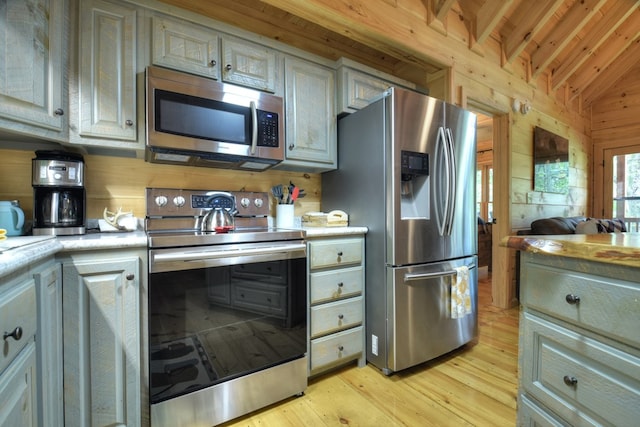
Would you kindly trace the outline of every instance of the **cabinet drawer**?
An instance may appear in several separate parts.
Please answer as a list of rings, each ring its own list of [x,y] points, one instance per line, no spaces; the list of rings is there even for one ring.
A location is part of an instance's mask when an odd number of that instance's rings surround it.
[[[29,338],[34,336],[37,328],[36,324],[37,320],[36,297],[35,283],[32,278],[20,284],[9,288],[6,292],[0,293],[0,332],[5,333],[11,333],[20,327],[21,334],[21,338],[17,340],[12,337],[8,337],[2,341],[2,351],[0,351],[0,372],[4,370],[13,359],[29,341]]]
[[[565,424],[556,419],[553,415],[547,412],[525,396],[521,394],[518,398],[518,415],[517,424],[518,426],[541,427],[564,427]]]
[[[355,297],[347,300],[324,304],[319,306],[311,307],[310,322],[310,328],[311,338],[317,337],[345,329],[360,325],[363,320],[363,302],[362,297]]]
[[[611,338],[616,339],[637,347],[640,341],[640,289],[637,284],[620,280],[589,275],[536,264],[524,263],[523,274],[531,284],[523,287],[521,295],[523,305],[528,306],[586,328],[591,329]],[[568,296],[576,296],[581,299],[576,303],[567,302]]]
[[[322,302],[326,302],[356,296],[362,293],[363,287],[363,266],[358,267],[310,273],[310,301],[312,305]]]
[[[363,351],[363,327],[361,326],[311,341],[311,371],[323,366],[341,363],[345,361],[359,357]]]
[[[356,238],[352,239],[345,239],[322,241],[313,241],[309,243],[310,247],[310,269],[315,269],[326,268],[352,264],[360,264],[363,258],[362,243],[362,238]]]
[[[525,391],[548,406],[552,411],[573,425],[634,425],[640,417],[640,381],[638,370],[640,363],[640,354],[638,350],[624,347],[620,349],[611,347],[581,334],[548,321],[530,313],[524,313],[522,317],[522,383]]]

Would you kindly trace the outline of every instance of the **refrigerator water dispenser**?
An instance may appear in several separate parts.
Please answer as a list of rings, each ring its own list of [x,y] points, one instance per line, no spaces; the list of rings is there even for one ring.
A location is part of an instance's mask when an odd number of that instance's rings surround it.
[[[429,158],[428,154],[403,150],[401,153],[401,180],[400,185],[401,201],[401,220],[429,219],[430,208],[429,203],[430,198],[429,191]]]

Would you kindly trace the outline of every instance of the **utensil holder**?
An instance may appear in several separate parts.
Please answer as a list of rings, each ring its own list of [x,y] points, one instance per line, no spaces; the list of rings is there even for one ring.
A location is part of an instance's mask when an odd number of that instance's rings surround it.
[[[276,227],[279,228],[290,229],[295,227],[294,218],[294,205],[290,204],[278,204],[276,208]]]

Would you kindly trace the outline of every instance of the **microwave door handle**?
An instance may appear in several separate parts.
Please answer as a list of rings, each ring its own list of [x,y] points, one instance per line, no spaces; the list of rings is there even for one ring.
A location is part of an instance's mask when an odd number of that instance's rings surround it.
[[[258,133],[258,126],[257,111],[255,101],[251,101],[250,106],[252,122],[252,133],[251,150],[251,154],[254,155],[257,147]]]

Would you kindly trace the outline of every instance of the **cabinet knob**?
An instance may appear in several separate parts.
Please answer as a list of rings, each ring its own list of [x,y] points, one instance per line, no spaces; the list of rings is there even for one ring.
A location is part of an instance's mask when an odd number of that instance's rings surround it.
[[[339,347],[338,345],[338,349],[341,353],[344,349],[344,346],[340,345]]]
[[[214,60],[210,60],[209,65],[212,67],[216,66],[217,62]]]
[[[341,251],[340,251],[336,254],[340,257],[344,256],[343,255],[343,252]]]
[[[3,337],[5,341],[10,337],[12,337],[15,341],[19,341],[23,335],[23,331],[21,327],[17,326],[12,332],[4,332]]]
[[[343,320],[344,316],[343,314],[339,314],[338,317],[338,319]]]
[[[576,386],[578,382],[577,378],[576,378],[572,376],[565,375],[563,378],[564,383],[568,386],[573,387],[575,387]]]
[[[292,151],[295,147],[295,145],[294,144],[290,144],[288,148],[289,148],[289,151]]]
[[[341,283],[338,283],[338,287],[341,288],[344,286],[343,282],[339,282]]]
[[[580,297],[576,295],[572,294],[567,294],[565,298],[567,303],[572,304],[578,304],[580,301]]]
[[[126,279],[130,281],[133,280],[134,280],[135,276],[134,274],[127,274],[126,277]]]
[[[59,116],[63,116],[64,114],[64,110],[60,108],[59,108],[54,111],[54,115]]]
[[[132,120],[129,119],[125,121],[126,126],[130,127],[134,125],[132,124],[134,124]]]
[[[232,70],[232,66],[229,64],[228,64],[225,66],[225,70],[228,72]]]

